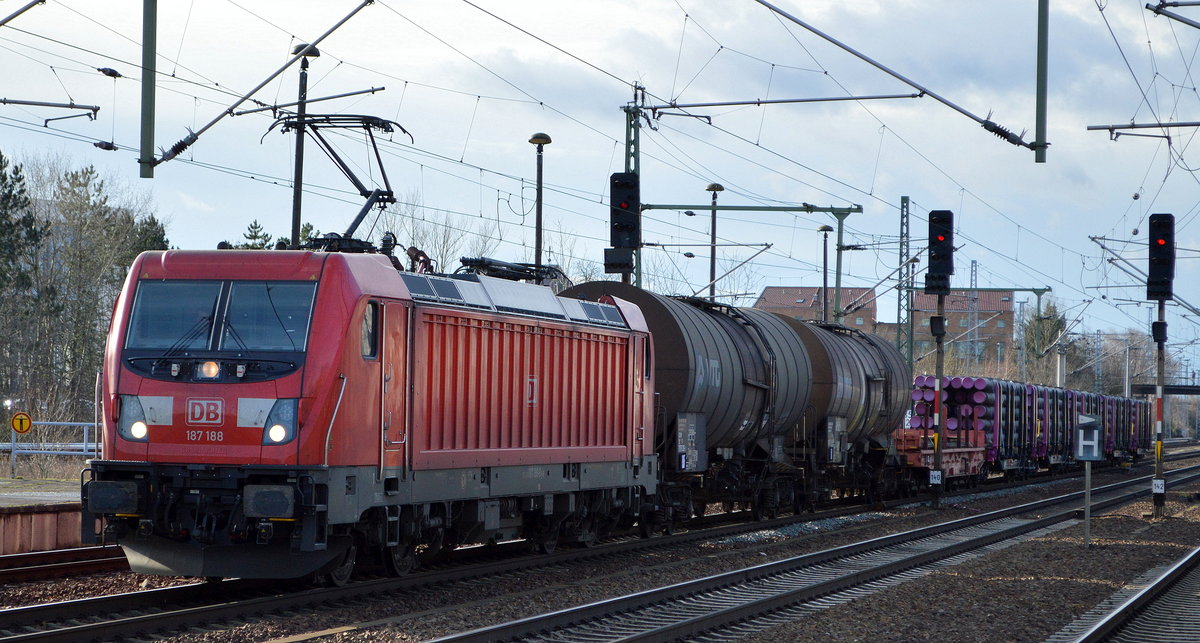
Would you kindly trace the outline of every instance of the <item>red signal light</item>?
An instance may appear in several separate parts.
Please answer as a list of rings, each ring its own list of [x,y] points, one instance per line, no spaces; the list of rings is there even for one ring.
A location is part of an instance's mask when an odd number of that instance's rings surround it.
[[[1158,238],[1160,239],[1156,239],[1156,241],[1157,245],[1161,246],[1165,246],[1166,244],[1166,240],[1162,238]]]
[[[619,208],[624,209],[629,209],[629,203],[625,201],[621,201],[618,205]]]
[[[936,241],[942,242],[946,239],[944,235],[937,235],[936,239],[938,240]]]

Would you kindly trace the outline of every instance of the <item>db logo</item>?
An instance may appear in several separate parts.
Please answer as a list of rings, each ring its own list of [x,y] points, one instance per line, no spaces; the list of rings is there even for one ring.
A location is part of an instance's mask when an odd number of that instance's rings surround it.
[[[223,421],[223,400],[207,398],[188,398],[186,404],[186,425],[220,425]]]

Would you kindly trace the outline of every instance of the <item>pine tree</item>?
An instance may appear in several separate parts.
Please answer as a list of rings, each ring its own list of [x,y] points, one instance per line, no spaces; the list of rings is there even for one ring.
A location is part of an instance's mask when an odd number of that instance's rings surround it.
[[[272,240],[272,236],[266,233],[262,225],[255,219],[248,225],[247,232],[243,234],[243,238],[246,239],[246,243],[238,244],[238,248],[253,249],[263,249],[268,247]]]
[[[38,223],[32,211],[21,165],[11,165],[6,157],[0,152],[0,291],[0,295],[9,295],[12,289],[28,288],[30,284],[30,270],[21,257],[28,256],[28,249],[40,243],[46,231]]]

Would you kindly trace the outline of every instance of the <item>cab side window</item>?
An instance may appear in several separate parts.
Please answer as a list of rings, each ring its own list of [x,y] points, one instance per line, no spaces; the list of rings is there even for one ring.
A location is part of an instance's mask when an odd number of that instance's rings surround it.
[[[363,316],[361,330],[361,353],[364,358],[374,358],[378,356],[379,320],[379,307],[378,302],[370,301],[367,305]]]

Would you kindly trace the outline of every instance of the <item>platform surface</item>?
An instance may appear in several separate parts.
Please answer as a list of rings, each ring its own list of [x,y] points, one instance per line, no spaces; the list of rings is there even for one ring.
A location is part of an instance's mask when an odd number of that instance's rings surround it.
[[[26,508],[31,510],[52,508],[61,509],[63,505],[75,504],[77,508],[80,498],[80,482],[76,480],[17,479],[0,477],[0,511],[9,512]]]

